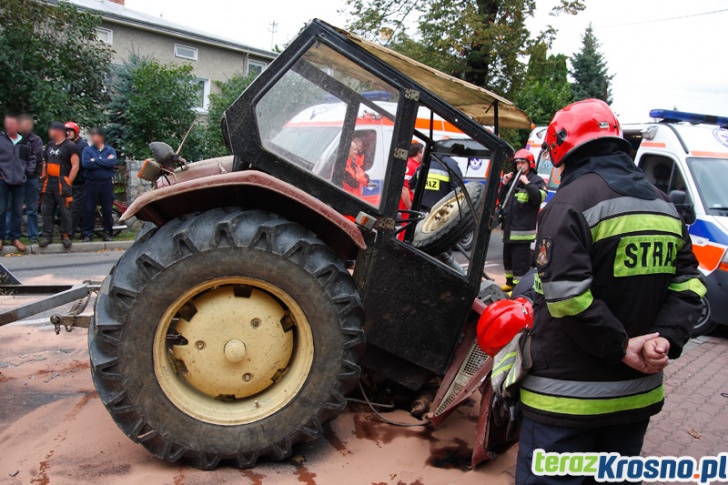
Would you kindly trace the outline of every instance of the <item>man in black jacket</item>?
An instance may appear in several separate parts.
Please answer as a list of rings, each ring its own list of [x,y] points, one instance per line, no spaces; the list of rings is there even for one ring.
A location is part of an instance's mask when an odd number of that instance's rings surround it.
[[[0,135],[0,249],[2,247],[6,232],[6,225],[9,219],[8,233],[10,242],[21,252],[25,252],[26,246],[20,241],[21,233],[22,209],[24,185],[28,173],[35,169],[35,157],[29,144],[18,131],[19,126],[17,117],[12,115],[6,115],[4,119],[4,130]]]
[[[83,221],[83,216],[85,201],[85,172],[83,167],[79,165],[78,173],[73,182],[72,187],[72,200],[70,209],[71,221],[71,239],[75,238],[77,232],[82,233],[84,224]],[[65,125],[67,139],[75,144],[77,148],[79,157],[89,145],[85,138],[80,136],[80,127],[76,122],[68,121]]]
[[[547,193],[544,181],[535,171],[535,159],[532,153],[524,148],[516,152],[513,159],[516,169],[522,173],[518,180],[514,180],[516,173],[509,173],[504,175],[499,196],[499,204],[505,204],[505,210],[503,224],[503,260],[506,282],[501,288],[505,291],[511,291],[529,270],[531,266],[531,245],[536,239],[536,223],[541,204],[545,199]],[[510,200],[505,200],[513,183],[516,184]]]
[[[701,300],[706,291],[684,223],[667,196],[653,187],[627,154],[632,146],[621,137],[620,123],[607,104],[594,98],[569,105],[557,113],[548,128],[544,144],[555,166],[565,166],[559,190],[540,215],[536,245],[534,323],[531,332],[532,365],[519,390],[524,419],[521,427],[516,483],[571,484],[594,483],[588,476],[545,476],[544,453],[618,453],[623,456],[639,456],[650,417],[659,412],[663,404],[662,370],[670,359],[678,358],[701,311]]]
[[[426,176],[425,190],[422,199],[422,205],[425,209],[429,210],[439,201],[452,191],[458,186],[452,178],[453,176],[462,180],[463,174],[455,160],[446,156],[439,156],[439,158],[433,158]],[[410,179],[410,187],[414,190],[417,185],[417,180],[422,174],[422,166],[421,166]]]
[[[43,154],[44,148],[43,143],[40,137],[34,133],[34,120],[32,116],[28,114],[23,114],[19,116],[19,131],[24,138],[29,143],[36,161],[34,170],[27,173],[27,179],[24,186],[24,199],[26,208],[27,228],[27,235],[31,242],[37,242],[39,238],[39,225],[38,220],[39,198],[39,179],[43,164]]]

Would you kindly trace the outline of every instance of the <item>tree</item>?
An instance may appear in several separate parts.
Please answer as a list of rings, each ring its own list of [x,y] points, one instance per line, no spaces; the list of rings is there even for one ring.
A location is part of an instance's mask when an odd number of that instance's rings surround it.
[[[535,125],[544,125],[549,123],[556,111],[573,101],[573,97],[568,79],[567,58],[563,54],[553,55],[548,55],[548,45],[544,42],[538,42],[531,47],[527,70],[523,85],[514,100],[517,105],[528,114]]]
[[[0,0],[0,98],[0,108],[5,112],[28,112],[36,115],[40,127],[46,127],[51,120],[74,120],[83,126],[90,126],[103,120],[103,110],[108,100],[106,83],[111,56],[111,49],[96,39],[96,28],[101,22],[101,17],[81,10],[65,2],[55,5],[43,1],[27,0]]]
[[[386,44],[402,53],[447,73],[507,96],[511,95],[518,90],[525,68],[521,59],[527,52],[530,42],[530,33],[525,24],[527,18],[533,16],[536,6],[535,0],[346,0],[353,20],[348,27],[354,31],[371,39],[382,39]],[[584,8],[582,0],[562,0],[552,13],[576,13]],[[417,28],[411,32],[405,27],[416,22]]]
[[[600,44],[590,24],[582,38],[582,46],[580,51],[573,55],[571,62],[572,69],[570,73],[574,80],[572,91],[575,99],[580,100],[590,98],[598,98],[611,105],[612,100],[611,83],[614,76],[609,74],[607,64],[600,50]]]
[[[153,141],[166,142],[176,149],[198,116],[193,110],[198,94],[198,88],[192,67],[188,65],[180,66],[163,65],[153,58],[132,53],[122,65],[116,68],[112,91],[112,98],[108,108],[109,116],[108,136],[110,144],[116,147],[125,158],[142,159],[149,156],[148,144]],[[186,141],[181,155],[191,160],[197,160],[201,155],[198,149],[200,144],[193,138]]]
[[[207,157],[215,157],[228,155],[229,151],[225,145],[222,134],[220,122],[223,112],[229,108],[233,103],[251,83],[256,75],[251,75],[245,76],[241,73],[235,75],[225,82],[219,81],[214,81],[220,92],[209,96],[208,122],[204,130],[204,142],[205,152]]]

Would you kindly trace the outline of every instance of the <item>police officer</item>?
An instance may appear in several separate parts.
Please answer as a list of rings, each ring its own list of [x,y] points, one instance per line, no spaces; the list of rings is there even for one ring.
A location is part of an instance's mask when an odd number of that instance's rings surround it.
[[[426,181],[424,193],[422,199],[422,207],[429,210],[439,201],[455,189],[457,185],[451,178],[453,173],[457,178],[462,179],[463,175],[456,161],[449,157],[443,155],[438,158],[433,158],[431,162]],[[420,167],[410,179],[410,186],[414,189],[417,185],[417,180],[422,174],[422,167]]]
[[[540,214],[536,246],[534,322],[531,336],[532,366],[527,377],[521,382],[520,399],[524,417],[521,430],[516,483],[590,483],[585,477],[563,476],[534,476],[532,465],[533,451],[540,448],[548,452],[615,452],[624,455],[639,455],[650,416],[660,412],[664,395],[662,370],[670,359],[678,358],[701,311],[701,300],[706,291],[684,223],[666,195],[651,186],[629,156],[630,144],[622,138],[620,124],[608,105],[599,100],[591,99],[574,103],[557,112],[547,130],[544,146],[555,166],[565,166],[559,191]]]
[[[506,282],[501,288],[505,291],[511,291],[529,270],[531,266],[531,245],[536,237],[536,223],[540,207],[546,196],[546,186],[543,180],[535,171],[535,159],[532,153],[524,148],[516,152],[513,160],[517,170],[522,172],[518,180],[514,180],[516,173],[509,173],[504,176],[499,198],[501,204],[507,203],[503,219],[503,260]],[[504,201],[513,183],[516,184],[510,201]]]

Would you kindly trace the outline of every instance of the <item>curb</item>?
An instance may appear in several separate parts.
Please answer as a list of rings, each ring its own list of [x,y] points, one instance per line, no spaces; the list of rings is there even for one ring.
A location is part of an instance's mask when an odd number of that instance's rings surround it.
[[[112,241],[108,242],[74,242],[70,249],[65,249],[61,243],[51,244],[43,249],[36,244],[28,245],[25,253],[19,253],[16,248],[8,244],[4,246],[0,252],[0,256],[21,255],[30,255],[34,254],[39,255],[52,254],[79,253],[126,250],[135,242],[133,241]]]

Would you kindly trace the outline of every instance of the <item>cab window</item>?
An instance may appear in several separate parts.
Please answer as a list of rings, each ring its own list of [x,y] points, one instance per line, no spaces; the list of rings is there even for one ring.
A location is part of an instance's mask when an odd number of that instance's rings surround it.
[[[643,171],[647,180],[651,182],[658,189],[667,194],[674,190],[686,191],[687,189],[682,171],[672,158],[660,155],[650,154],[646,154],[641,157],[638,165]]]
[[[378,135],[384,126],[392,127],[395,122],[399,91],[341,54],[322,44],[317,44],[309,49],[262,97],[256,106],[256,118],[264,148],[346,192],[363,200],[375,207],[379,207],[381,200],[380,190],[387,165],[387,157],[376,156],[379,152],[388,154],[390,149]]]

